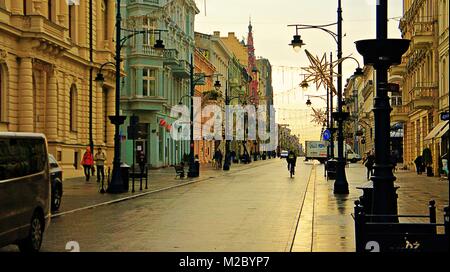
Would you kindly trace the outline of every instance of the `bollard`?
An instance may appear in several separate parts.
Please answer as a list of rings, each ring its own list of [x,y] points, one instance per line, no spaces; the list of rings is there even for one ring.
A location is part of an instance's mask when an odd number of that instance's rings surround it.
[[[436,223],[436,211],[435,202],[436,201],[432,200],[430,201],[429,202],[429,209],[430,219],[430,223]]]

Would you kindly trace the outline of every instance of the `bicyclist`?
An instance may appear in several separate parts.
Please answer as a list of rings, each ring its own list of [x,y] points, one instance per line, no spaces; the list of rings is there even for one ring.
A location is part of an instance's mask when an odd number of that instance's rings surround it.
[[[292,173],[295,174],[295,170],[296,162],[297,157],[293,151],[289,151],[289,153],[287,157],[288,169],[290,172],[292,168]]]

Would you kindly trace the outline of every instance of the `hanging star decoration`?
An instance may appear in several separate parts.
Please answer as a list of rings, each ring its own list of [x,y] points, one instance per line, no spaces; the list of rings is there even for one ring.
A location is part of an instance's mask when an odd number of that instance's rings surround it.
[[[326,112],[324,110],[320,109],[315,110],[317,109],[312,108],[313,112],[314,113],[310,115],[313,117],[312,122],[317,124],[322,125],[326,124]]]
[[[330,88],[335,95],[337,93],[336,89],[333,83],[333,78],[338,76],[338,73],[334,72],[335,68],[344,58],[340,60],[331,62],[333,63],[327,62],[326,54],[324,54],[320,60],[318,56],[314,57],[308,50],[305,50],[310,64],[308,67],[301,68],[306,72],[305,81],[308,82],[312,82],[316,84],[316,89],[318,89],[322,86],[325,88]]]

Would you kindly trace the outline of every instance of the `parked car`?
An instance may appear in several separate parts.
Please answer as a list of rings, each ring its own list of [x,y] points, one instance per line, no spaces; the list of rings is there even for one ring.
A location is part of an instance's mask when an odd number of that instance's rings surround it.
[[[51,211],[53,212],[59,210],[61,204],[63,192],[62,173],[62,169],[57,162],[53,155],[49,154],[49,161],[51,185]]]
[[[0,247],[12,244],[17,244],[22,252],[35,252],[39,251],[42,243],[44,231],[48,226],[50,222],[51,210],[51,187],[49,171],[47,144],[44,134],[25,133],[0,132]]]
[[[289,152],[284,150],[282,152],[281,150],[280,158],[287,158],[289,154]]]

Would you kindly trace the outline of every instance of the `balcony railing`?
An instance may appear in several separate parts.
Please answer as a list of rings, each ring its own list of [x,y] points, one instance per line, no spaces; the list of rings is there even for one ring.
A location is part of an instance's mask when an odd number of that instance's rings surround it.
[[[148,56],[161,57],[163,56],[163,52],[160,50],[155,49],[150,45],[143,45],[142,48],[142,53]]]
[[[410,110],[421,109],[428,109],[434,107],[434,101],[438,95],[438,84],[434,82],[418,82],[413,87],[410,92]]]
[[[165,49],[163,54],[164,58],[164,64],[167,65],[177,65],[179,64],[178,51],[175,49]]]
[[[408,116],[409,110],[410,110],[408,106],[404,105],[395,105],[397,106],[392,106],[393,109],[391,113],[391,122],[404,122],[408,121]]]
[[[189,78],[190,74],[190,64],[185,60],[180,60],[178,65],[173,68],[172,71],[175,77],[176,76],[182,78]]]
[[[434,21],[430,21],[426,22],[418,22],[414,23],[412,31],[412,45],[414,50],[418,49],[422,49],[427,47],[433,44],[434,38],[434,34],[435,26]]]

